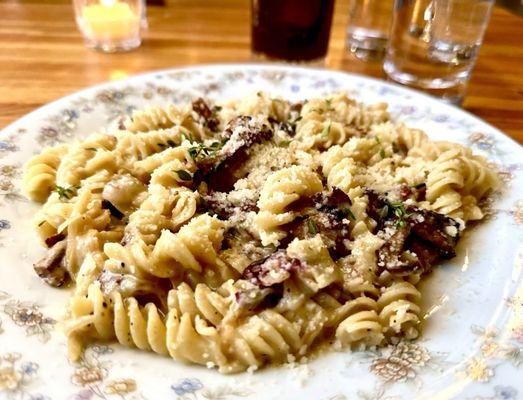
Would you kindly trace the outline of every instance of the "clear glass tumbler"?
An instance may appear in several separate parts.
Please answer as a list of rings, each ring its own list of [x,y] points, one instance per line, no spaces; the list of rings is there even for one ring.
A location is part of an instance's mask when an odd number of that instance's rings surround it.
[[[423,90],[456,104],[460,104],[465,94],[466,86],[473,70],[495,0],[396,0],[388,48],[384,64],[384,69],[389,78],[397,82]]]
[[[394,0],[351,0],[349,4],[349,15],[346,41],[348,50],[353,53],[359,58],[364,60],[377,59],[382,59],[385,54],[388,40],[390,25],[392,18]]]
[[[146,26],[145,15],[145,0],[73,0],[77,25],[84,37],[85,44],[89,48],[106,52],[126,51],[131,50],[137,47],[141,44],[141,28]]]
[[[334,0],[252,0],[252,19],[251,44],[254,55],[261,58],[280,59],[291,61],[320,62],[325,57],[328,47],[334,4]]]

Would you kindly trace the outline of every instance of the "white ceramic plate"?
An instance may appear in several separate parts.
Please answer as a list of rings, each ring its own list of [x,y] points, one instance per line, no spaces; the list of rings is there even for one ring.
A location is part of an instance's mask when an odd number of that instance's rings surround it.
[[[235,399],[414,399],[523,399],[523,288],[522,281],[523,195],[523,149],[496,129],[467,113],[422,94],[377,80],[335,72],[279,66],[223,65],[158,72],[95,87],[59,100],[28,115],[4,130],[0,138],[0,398],[33,399]],[[66,291],[49,288],[35,276],[31,264],[43,254],[29,221],[38,206],[23,199],[19,188],[22,163],[45,146],[71,140],[116,123],[119,117],[150,104],[162,104],[171,101],[184,103],[200,96],[218,99],[242,96],[253,91],[262,90],[291,99],[320,95],[343,89],[347,90],[363,102],[387,101],[394,116],[426,131],[435,139],[451,140],[470,146],[500,166],[506,189],[492,205],[490,218],[461,240],[457,257],[436,269],[424,286],[425,308],[430,316],[427,320],[423,337],[417,342],[374,352],[354,353],[328,353],[307,364],[268,369],[254,374],[222,376],[213,370],[180,364],[170,359],[116,345],[90,347],[80,365],[67,362],[65,341],[56,322],[68,297]]]

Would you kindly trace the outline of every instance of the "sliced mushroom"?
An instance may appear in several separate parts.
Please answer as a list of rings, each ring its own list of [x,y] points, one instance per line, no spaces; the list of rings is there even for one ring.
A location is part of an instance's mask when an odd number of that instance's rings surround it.
[[[66,240],[62,240],[55,243],[49,248],[45,257],[33,265],[34,269],[38,276],[51,286],[56,287],[62,286],[69,280],[69,275],[65,266]]]
[[[319,193],[311,198],[302,200],[299,205],[293,205],[293,209],[300,215],[292,222],[285,227],[289,233],[285,239],[281,241],[283,248],[293,239],[296,238],[303,239],[312,237],[319,233],[328,247],[332,257],[335,259],[348,255],[349,251],[344,242],[350,238],[349,220],[352,214],[350,210],[351,202],[350,198],[342,191],[336,187],[330,194]]]
[[[160,279],[151,280],[151,278],[145,279],[134,276],[129,274],[113,272],[105,269],[97,278],[100,283],[103,294],[109,294],[116,290],[124,297],[132,297],[137,298],[140,304],[143,305],[150,302],[156,304],[160,309],[165,310],[167,305],[165,300],[167,296],[168,286]]]
[[[245,269],[242,274],[242,278],[260,287],[269,287],[283,282],[291,276],[291,272],[296,271],[303,267],[301,261],[297,259],[288,256],[285,250],[278,250],[263,260],[252,264]]]
[[[122,174],[124,175],[119,175],[114,179],[107,183],[104,188],[102,194],[103,199],[107,201],[114,207],[123,213],[129,208],[138,195],[146,189],[146,186],[136,178],[128,174]]]
[[[377,221],[377,232],[386,240],[383,246],[376,251],[378,271],[386,270],[395,275],[400,276],[428,272],[439,259],[448,259],[455,256],[455,247],[459,239],[459,222],[445,215],[410,205],[398,204],[389,202],[387,197],[367,188],[368,204],[367,214]]]
[[[229,138],[227,141],[214,157],[209,157],[197,162],[199,170],[197,175],[197,179],[207,182],[209,189],[215,191],[228,192],[232,189],[235,182],[245,176],[248,172],[240,167],[250,158],[249,151],[254,144],[263,142],[271,138],[273,134],[272,130],[269,126],[255,118],[248,116],[241,116],[230,121],[224,131],[224,136]]]
[[[268,288],[261,288],[257,285],[245,280],[239,280],[234,284],[237,290],[235,293],[235,298],[236,302],[241,309],[248,311],[258,312],[264,309],[276,306],[283,295],[283,285],[278,284]]]
[[[218,128],[220,122],[211,108],[207,104],[204,99],[200,98],[192,102],[192,108],[195,113],[199,116],[202,123],[207,128],[212,132],[217,132]]]

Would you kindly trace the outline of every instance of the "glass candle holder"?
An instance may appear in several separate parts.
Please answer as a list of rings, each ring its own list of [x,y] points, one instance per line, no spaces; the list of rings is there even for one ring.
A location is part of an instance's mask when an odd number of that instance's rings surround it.
[[[141,43],[141,28],[146,26],[145,15],[145,5],[144,0],[73,0],[77,25],[84,37],[85,45],[89,48],[106,52],[128,51],[138,47]]]

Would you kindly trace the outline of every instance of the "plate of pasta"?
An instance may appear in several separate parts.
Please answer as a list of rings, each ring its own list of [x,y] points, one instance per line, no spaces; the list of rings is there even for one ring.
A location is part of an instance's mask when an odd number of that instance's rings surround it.
[[[522,240],[523,236],[522,147],[474,116],[423,94],[377,80],[338,72],[274,65],[218,65],[155,72],[90,88],[38,109],[0,133],[0,397],[28,399],[237,399],[301,398],[326,400],[361,399],[516,399],[522,392],[523,337]]]

